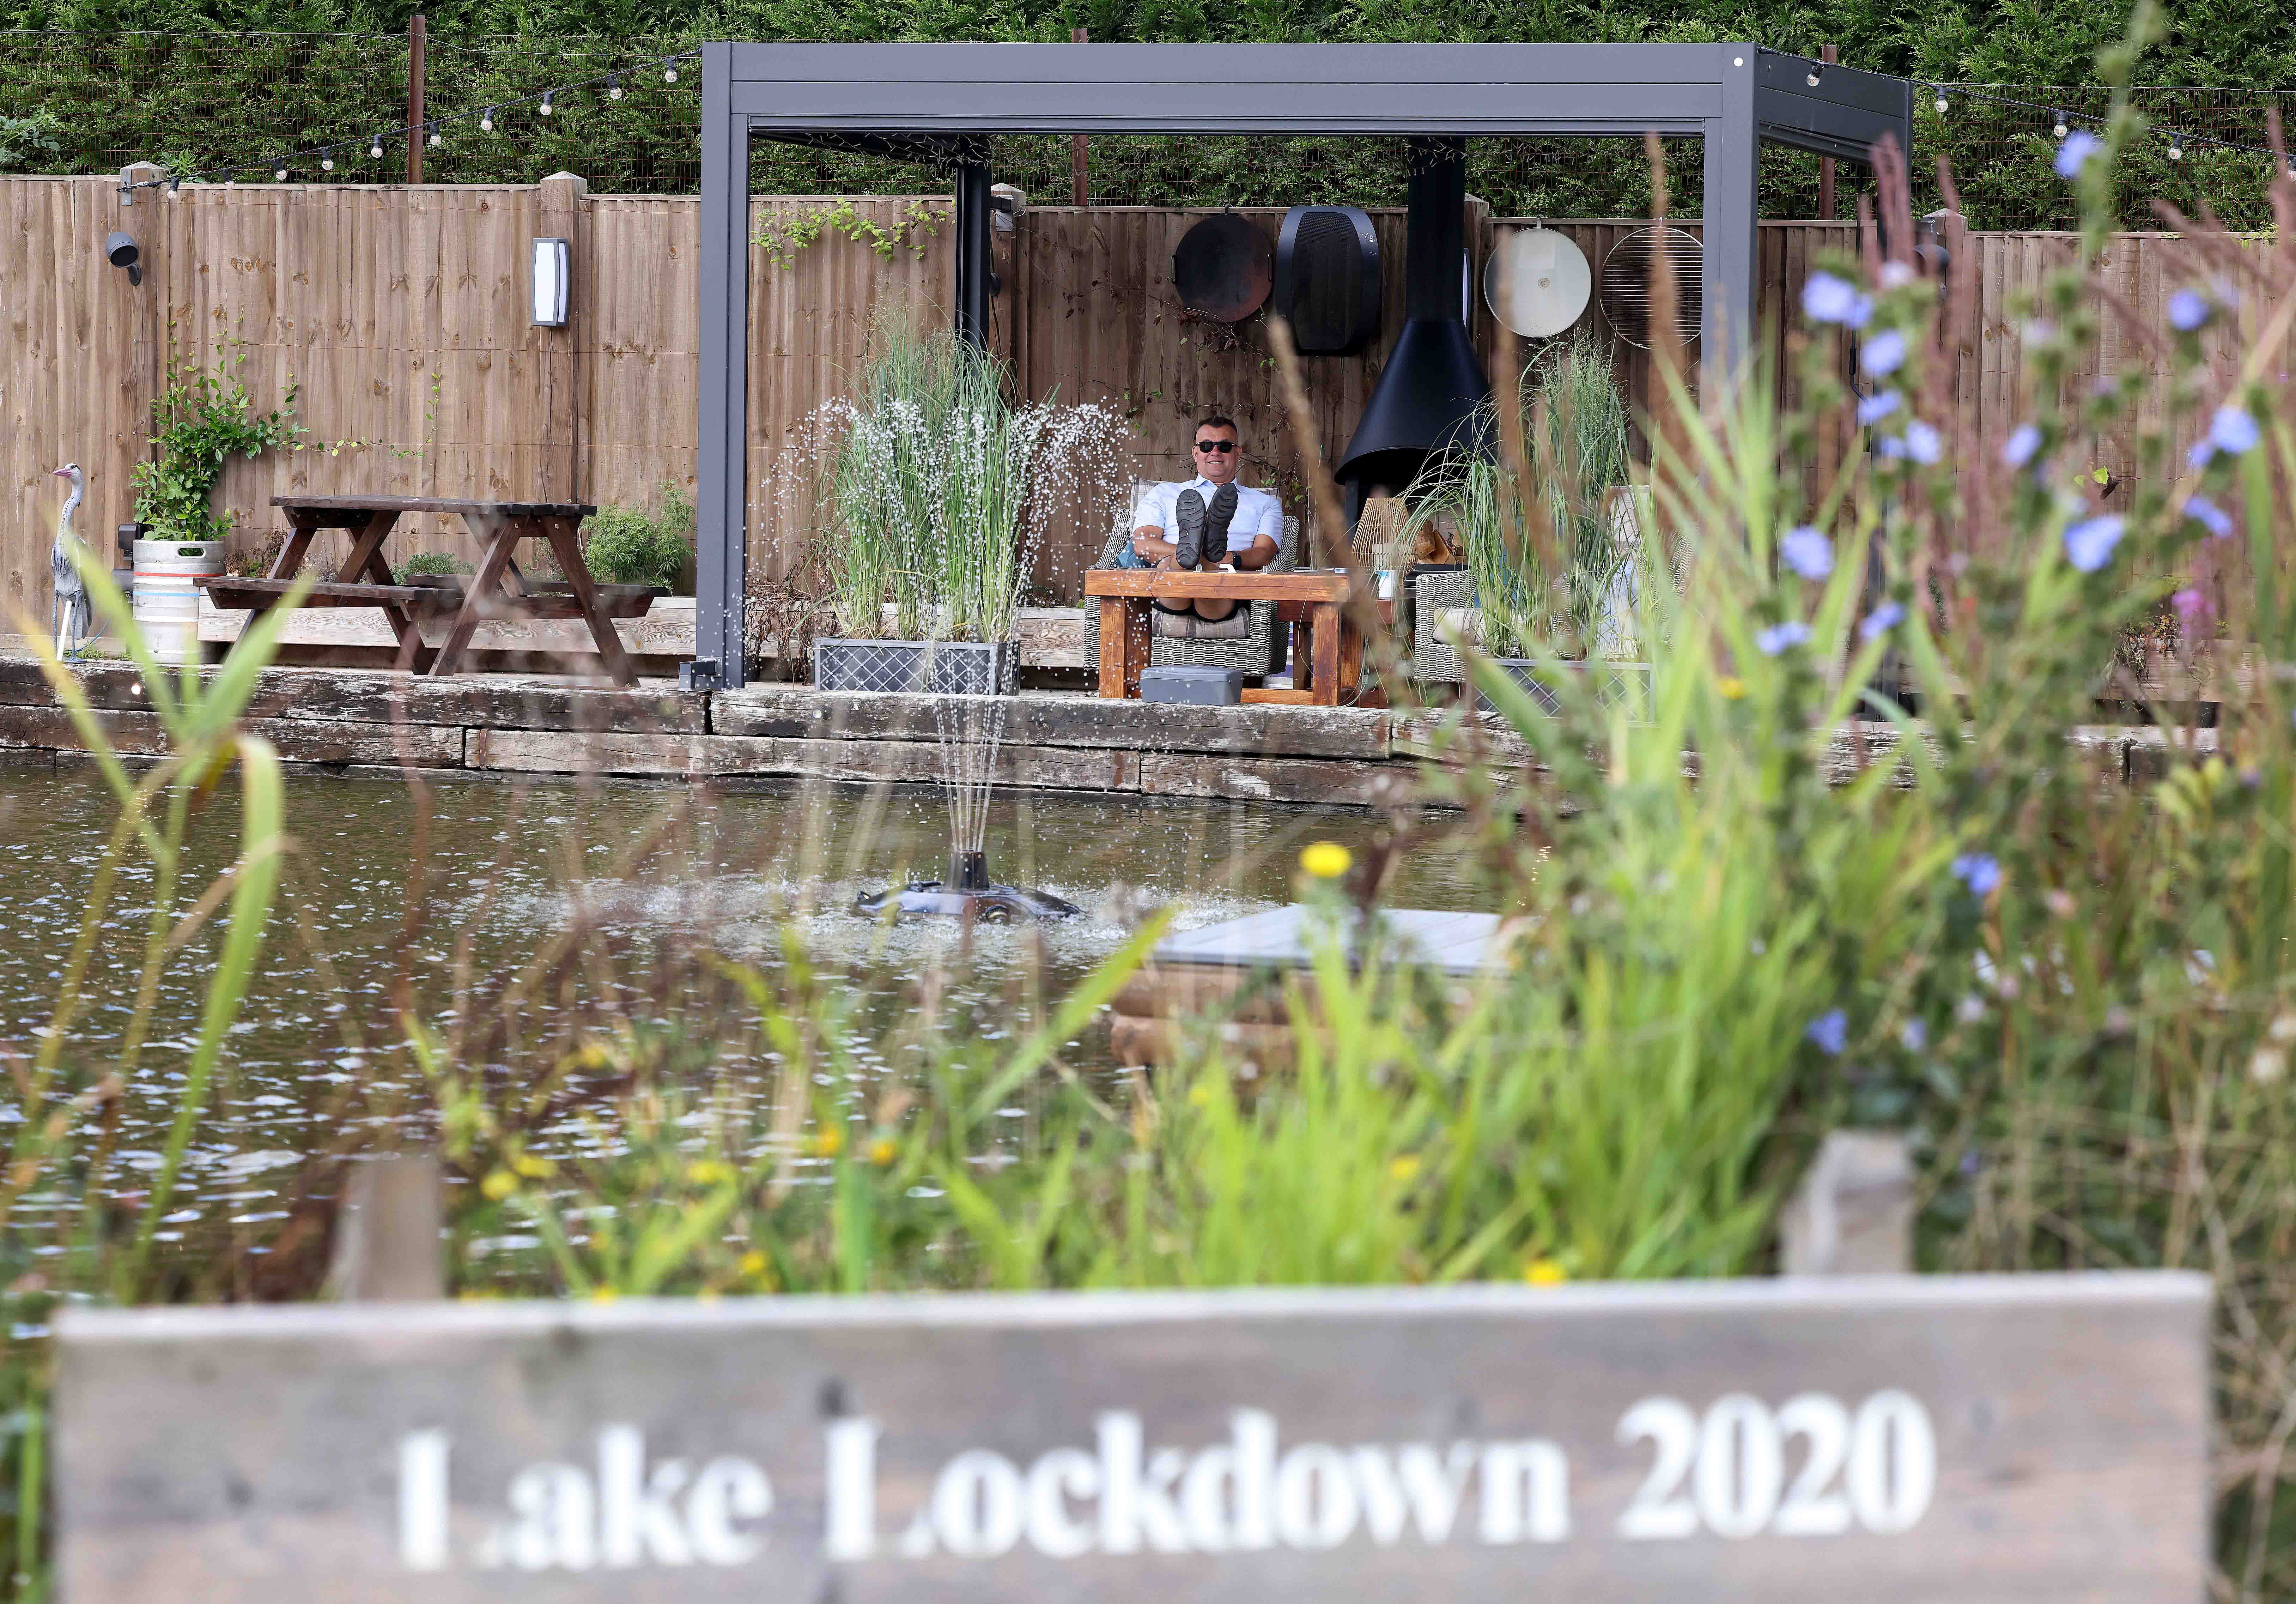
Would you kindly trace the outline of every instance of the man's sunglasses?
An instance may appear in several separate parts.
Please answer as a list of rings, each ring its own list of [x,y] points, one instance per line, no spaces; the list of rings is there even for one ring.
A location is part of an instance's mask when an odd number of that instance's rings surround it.
[[[1234,440],[1220,439],[1195,441],[1195,450],[1212,453],[1225,453],[1235,450],[1238,443]]]

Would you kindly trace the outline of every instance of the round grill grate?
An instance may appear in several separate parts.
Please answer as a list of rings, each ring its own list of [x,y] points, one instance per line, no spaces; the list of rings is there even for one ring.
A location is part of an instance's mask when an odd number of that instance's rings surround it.
[[[1702,248],[1698,239],[1679,228],[1642,227],[1620,238],[1603,259],[1599,300],[1605,318],[1620,337],[1637,348],[1648,348],[1651,336],[1650,274],[1661,233],[1677,288],[1679,337],[1685,346],[1698,340],[1702,323]]]

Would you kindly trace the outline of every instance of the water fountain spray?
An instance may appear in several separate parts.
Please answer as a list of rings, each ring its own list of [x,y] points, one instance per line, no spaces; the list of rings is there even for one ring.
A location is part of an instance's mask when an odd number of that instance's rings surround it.
[[[934,914],[991,923],[1066,918],[1082,911],[1049,892],[992,882],[984,851],[989,806],[1011,695],[936,695],[934,708],[941,764],[941,780],[950,814],[950,847],[947,871],[941,880],[912,881],[903,888],[862,896],[857,910],[876,917],[894,909],[899,916]]]

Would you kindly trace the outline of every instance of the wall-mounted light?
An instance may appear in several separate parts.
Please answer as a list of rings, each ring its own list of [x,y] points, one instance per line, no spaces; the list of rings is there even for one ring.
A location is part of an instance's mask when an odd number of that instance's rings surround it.
[[[532,324],[541,327],[562,327],[567,323],[570,273],[570,242],[567,238],[544,237],[534,239],[530,282],[531,291]]]
[[[126,270],[130,284],[140,286],[142,276],[139,248],[134,238],[127,233],[115,231],[109,234],[105,245],[105,254],[111,265]]]

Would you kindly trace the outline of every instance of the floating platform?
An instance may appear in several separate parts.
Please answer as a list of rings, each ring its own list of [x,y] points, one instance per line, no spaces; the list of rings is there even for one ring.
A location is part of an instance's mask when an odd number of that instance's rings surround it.
[[[1256,1069],[1287,1065],[1293,1056],[1295,1023],[1283,977],[1311,968],[1318,951],[1342,934],[1351,949],[1363,952],[1373,941],[1384,962],[1419,964],[1464,981],[1503,962],[1509,929],[1495,912],[1382,909],[1368,926],[1350,911],[1352,928],[1341,932],[1331,911],[1291,904],[1175,934],[1157,945],[1144,967],[1120,990],[1112,1005],[1111,1043],[1120,1062],[1152,1064],[1175,1062],[1189,1044],[1188,1021],[1215,1015],[1211,1032],[1233,1068]]]

